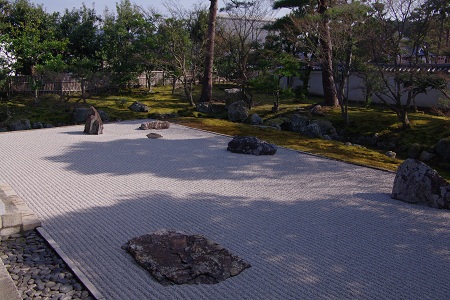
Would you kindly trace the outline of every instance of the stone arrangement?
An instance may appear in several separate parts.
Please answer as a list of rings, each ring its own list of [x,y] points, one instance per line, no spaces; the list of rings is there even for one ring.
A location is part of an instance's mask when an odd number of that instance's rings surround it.
[[[450,184],[435,171],[419,160],[411,159],[407,159],[398,168],[394,182],[391,198],[400,200],[409,203],[425,204],[431,207],[450,209]]]
[[[96,109],[92,106],[90,108],[90,114],[86,121],[84,131],[84,133],[91,135],[98,135],[103,133],[103,123],[101,118],[99,114]]]
[[[167,121],[150,121],[152,122],[148,122],[142,123],[140,127],[139,128],[143,130],[156,129],[167,129],[170,127],[170,123]]]
[[[261,140],[255,137],[247,136],[235,136],[228,144],[227,150],[234,153],[250,154],[255,155],[274,155],[278,148],[274,145]]]
[[[23,235],[15,234],[0,242],[0,256],[6,268],[17,288],[22,299],[85,299],[89,300],[94,299],[68,268],[64,263],[35,231],[29,231]],[[0,290],[0,299],[2,298]]]
[[[218,283],[239,274],[245,269],[250,267],[250,265],[215,242],[200,235],[188,235],[180,232],[172,231],[163,230],[133,238],[126,244],[122,247],[126,250],[133,256],[137,263],[150,272],[157,281],[163,285],[188,284],[213,284]]]

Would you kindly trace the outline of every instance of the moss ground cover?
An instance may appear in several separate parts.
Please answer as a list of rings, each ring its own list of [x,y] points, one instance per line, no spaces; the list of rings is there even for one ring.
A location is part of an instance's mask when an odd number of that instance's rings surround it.
[[[378,135],[382,141],[393,144],[399,149],[397,158],[393,159],[386,156],[383,151],[372,147],[346,146],[343,142],[308,138],[295,133],[266,128],[258,128],[245,123],[234,123],[226,120],[223,115],[209,115],[195,112],[183,98],[184,92],[180,89],[176,89],[173,95],[170,87],[155,87],[152,92],[137,89],[127,92],[97,95],[88,98],[86,105],[76,97],[62,100],[57,95],[43,95],[36,101],[31,97],[19,95],[7,100],[0,100],[0,127],[5,127],[7,123],[22,119],[28,119],[32,122],[50,123],[56,125],[71,124],[71,113],[74,107],[92,105],[107,112],[111,121],[147,118],[153,114],[161,114],[178,113],[179,117],[170,121],[188,126],[229,135],[253,135],[272,143],[292,149],[311,153],[353,163],[394,171],[402,161],[407,158],[409,147],[413,144],[424,150],[432,148],[439,140],[450,136],[450,118],[434,115],[427,112],[410,112],[411,129],[403,130],[394,112],[384,107],[375,105],[367,108],[360,104],[352,104],[349,110],[350,126],[345,126],[342,120],[340,108],[326,108],[324,118],[331,121],[341,135],[349,139],[353,137]],[[301,102],[293,98],[280,100],[280,110],[276,113],[272,112],[273,99],[271,95],[254,93],[254,106],[250,113],[256,113],[266,121],[299,112],[307,113],[310,106],[315,103],[320,103],[322,99],[312,97]],[[448,180],[450,179],[450,165],[439,162],[430,162],[431,166],[436,169]],[[136,100],[149,106],[150,113],[140,113],[132,112],[128,108]],[[230,85],[215,85],[214,100],[222,100],[224,96],[223,89],[231,87]],[[199,98],[200,86],[194,92],[194,99]]]

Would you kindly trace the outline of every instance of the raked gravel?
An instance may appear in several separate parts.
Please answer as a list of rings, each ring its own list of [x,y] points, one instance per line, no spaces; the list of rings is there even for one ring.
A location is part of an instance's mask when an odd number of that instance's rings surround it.
[[[83,135],[83,125],[0,134],[0,181],[7,182],[39,217],[45,230],[106,299],[380,299],[448,299],[450,294],[449,274],[450,266],[450,212],[408,204],[389,198],[395,174],[313,156],[282,148],[273,156],[255,156],[229,153],[226,148],[231,137],[210,133],[172,124],[169,130],[154,131],[164,136],[160,139],[147,139],[149,131],[137,130],[142,121],[105,124],[104,134],[99,136]],[[149,276],[121,247],[128,239],[163,228],[203,235],[219,243],[251,264],[251,268],[234,277],[216,285],[188,285],[163,287]]]

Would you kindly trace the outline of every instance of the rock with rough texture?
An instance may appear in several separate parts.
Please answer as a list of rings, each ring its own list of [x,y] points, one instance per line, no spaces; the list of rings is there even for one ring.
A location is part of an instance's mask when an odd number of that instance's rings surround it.
[[[419,160],[411,159],[406,159],[399,167],[396,174],[391,197],[408,203],[413,203],[424,204],[432,207],[450,209],[450,184],[434,170]]]
[[[436,153],[440,156],[446,161],[450,161],[450,138],[446,138],[439,140],[439,141],[436,146]]]
[[[162,138],[162,135],[155,133],[150,133],[146,135],[149,139],[155,139]]]
[[[256,113],[251,116],[251,121],[252,125],[262,125],[263,123],[263,119]]]
[[[86,121],[84,131],[84,133],[92,135],[98,135],[103,133],[103,123],[101,118],[96,109],[92,106],[90,108],[90,115]]]
[[[72,118],[75,123],[85,123],[88,118],[90,117],[91,113],[91,112],[90,108],[86,107],[78,107],[73,109],[73,111]],[[106,122],[109,118],[108,114],[102,110],[97,110],[98,113],[103,121]]]
[[[255,137],[247,136],[235,136],[228,144],[227,150],[234,153],[239,153],[257,155],[274,155],[278,148],[274,145],[261,140]]]
[[[228,119],[233,122],[240,122],[246,119],[249,115],[249,110],[245,102],[243,101],[238,101],[233,103],[228,106]]]
[[[148,122],[142,123],[140,127],[139,128],[143,130],[156,129],[167,129],[170,127],[170,123],[167,121],[150,121],[152,122]]]
[[[135,101],[133,104],[128,107],[131,110],[135,112],[147,112],[149,111],[148,106],[142,103]]]
[[[198,103],[197,104],[195,110],[199,112],[206,113],[208,114],[213,112],[212,104],[209,102],[200,102]]]
[[[29,120],[27,119],[23,119],[25,120],[20,120],[10,124],[9,125],[8,127],[10,131],[28,130],[31,129],[31,124]]]
[[[228,108],[232,103],[236,102],[241,101],[245,102],[247,107],[251,107],[251,99],[239,88],[233,88],[229,89],[224,89],[225,95],[225,107]]]
[[[309,124],[309,125],[302,128],[301,132],[302,134],[311,138],[322,138],[322,136],[323,136],[319,125],[315,123],[311,124]]]
[[[291,126],[292,126],[290,131],[300,133],[302,129],[303,128],[309,125],[310,121],[309,121],[308,117],[297,114],[294,114],[290,116],[290,120]]]
[[[237,275],[245,269],[250,267],[250,265],[215,242],[200,235],[188,235],[180,232],[163,230],[131,239],[124,247],[134,258],[138,264],[148,270],[157,281],[163,285],[186,284],[215,284]]]
[[[336,136],[337,134],[337,132],[335,128],[329,120],[322,119],[318,119],[313,121],[312,120],[311,124],[316,124],[319,126],[321,134],[324,135]]]

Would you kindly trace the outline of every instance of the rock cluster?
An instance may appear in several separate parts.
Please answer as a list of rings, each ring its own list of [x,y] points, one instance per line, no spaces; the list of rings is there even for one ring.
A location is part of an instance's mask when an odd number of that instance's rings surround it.
[[[5,266],[23,299],[94,299],[90,294],[66,266],[64,262],[50,249],[42,238],[34,231],[30,231],[22,235],[12,235],[7,239],[0,242],[0,256]]]
[[[152,122],[148,122],[142,123],[140,127],[139,128],[143,130],[156,129],[167,129],[170,127],[170,123],[167,121],[150,121]]]
[[[234,153],[250,154],[255,155],[274,155],[278,148],[274,145],[261,140],[255,137],[247,136],[235,136],[228,144],[227,150]]]
[[[394,182],[391,198],[400,200],[409,203],[425,204],[431,207],[450,209],[450,184],[435,171],[419,160],[411,159],[407,159],[398,168]]]
[[[238,275],[245,269],[250,267],[250,265],[215,242],[200,235],[188,235],[180,232],[164,230],[133,238],[129,242],[122,247],[135,258],[136,262],[150,272],[157,281],[164,285],[185,284],[213,284],[218,283],[230,277]]]

